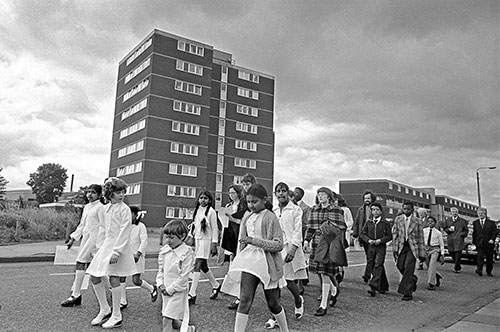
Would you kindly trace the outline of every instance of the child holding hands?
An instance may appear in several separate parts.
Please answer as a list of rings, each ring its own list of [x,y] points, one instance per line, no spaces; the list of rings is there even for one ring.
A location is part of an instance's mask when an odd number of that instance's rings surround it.
[[[188,284],[190,273],[193,269],[195,258],[193,251],[182,241],[187,237],[188,230],[184,223],[180,220],[172,220],[164,226],[163,232],[165,235],[165,244],[161,249],[159,253],[158,260],[159,267],[156,279],[156,283],[162,295],[162,300],[163,332],[172,332],[175,320],[182,320],[181,332],[195,331],[195,327],[189,325]]]

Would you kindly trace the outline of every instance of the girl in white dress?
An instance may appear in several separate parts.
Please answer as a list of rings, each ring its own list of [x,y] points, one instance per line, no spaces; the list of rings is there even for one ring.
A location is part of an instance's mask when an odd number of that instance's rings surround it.
[[[195,258],[192,249],[182,242],[187,237],[188,230],[184,223],[180,220],[172,220],[164,226],[163,231],[166,237],[165,244],[160,250],[158,258],[159,267],[156,279],[156,283],[162,295],[163,332],[169,332],[173,331],[173,326],[176,320],[182,320],[181,332],[190,331],[195,332],[195,326],[189,326],[188,286],[189,275],[193,269]]]
[[[195,245],[195,255],[196,259],[192,279],[192,283],[188,295],[190,304],[195,304],[197,287],[200,279],[200,271],[204,272],[210,282],[213,289],[209,299],[216,299],[220,291],[221,285],[215,278],[208,266],[208,260],[209,256],[214,256],[218,253],[217,249],[219,237],[219,232],[218,228],[216,211],[213,207],[214,200],[212,194],[208,191],[202,191],[198,196],[197,203],[193,214],[194,218],[192,226],[192,235]]]
[[[262,284],[269,309],[277,321],[281,332],[289,332],[285,312],[279,301],[279,287],[283,278],[283,260],[281,252],[283,248],[283,236],[279,221],[274,213],[266,209],[267,193],[264,187],[259,184],[254,184],[248,190],[246,198],[250,214],[244,217],[240,226],[240,251],[235,257],[231,265],[230,272],[241,271],[240,294],[240,300],[235,321],[234,332],[245,332],[248,321],[248,314],[254,299],[255,293],[258,285]]]
[[[64,307],[68,307],[80,305],[82,300],[81,294],[81,290],[86,268],[91,261],[93,256],[96,254],[98,247],[102,243],[104,232],[104,206],[100,200],[102,193],[102,187],[97,184],[91,184],[86,191],[86,197],[90,202],[84,207],[80,223],[74,232],[70,234],[70,238],[66,245],[69,250],[76,240],[82,239],[76,262],[76,266],[75,277],[71,296],[60,304]]]
[[[100,325],[105,328],[111,328],[121,326],[122,322],[122,315],[120,309],[120,299],[121,295],[120,278],[126,276],[135,274],[135,264],[131,246],[129,241],[132,224],[132,217],[130,209],[123,201],[126,192],[127,184],[122,180],[115,177],[111,177],[106,180],[104,184],[104,197],[111,202],[105,207],[105,239],[86,272],[92,277],[90,277],[100,308],[98,315],[92,320],[91,324],[95,326]],[[112,311],[107,301],[106,294],[106,289],[101,279],[107,275],[112,288]]]
[[[158,294],[156,285],[152,285],[146,281],[141,279],[141,274],[145,273],[145,255],[148,244],[148,238],[147,229],[144,223],[141,222],[143,214],[140,208],[136,206],[129,206],[132,213],[132,226],[130,238],[130,245],[131,245],[135,263],[136,273],[132,276],[132,280],[135,285],[145,289],[150,293],[152,302],[156,302]],[[127,308],[128,304],[126,296],[126,277],[120,278],[120,286],[122,290],[120,303],[121,309]]]

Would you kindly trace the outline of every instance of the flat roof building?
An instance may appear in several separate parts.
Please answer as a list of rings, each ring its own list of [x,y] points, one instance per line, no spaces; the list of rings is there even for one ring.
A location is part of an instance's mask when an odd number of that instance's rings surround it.
[[[231,183],[238,183],[242,175],[252,172],[268,191],[272,189],[274,166],[274,76],[236,65],[230,53],[218,50],[207,44],[158,30],[154,30],[119,63],[109,175],[123,178],[129,185],[126,202],[131,205],[137,205],[147,212],[144,222],[148,226],[161,227],[169,218],[191,218],[197,195],[201,190],[209,190],[214,196],[216,206],[222,206],[228,199],[223,194]]]

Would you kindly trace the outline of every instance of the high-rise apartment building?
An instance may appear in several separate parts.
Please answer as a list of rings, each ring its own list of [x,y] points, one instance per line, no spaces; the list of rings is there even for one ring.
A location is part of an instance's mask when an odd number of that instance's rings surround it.
[[[216,206],[227,203],[227,187],[233,183],[238,183],[242,175],[252,172],[268,191],[272,189],[274,152],[274,77],[254,70],[235,65],[231,54],[215,49],[209,45],[155,29],[119,63],[114,121],[109,175],[121,177],[128,183],[127,202],[132,205],[137,205],[147,212],[144,220],[147,226],[154,227],[162,226],[169,218],[191,218],[197,195],[202,190],[208,190],[213,194]]]

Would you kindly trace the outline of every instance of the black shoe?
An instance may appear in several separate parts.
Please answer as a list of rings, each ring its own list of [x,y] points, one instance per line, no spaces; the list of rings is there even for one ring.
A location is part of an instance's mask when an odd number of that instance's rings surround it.
[[[414,275],[413,278],[413,291],[414,293],[417,289],[418,279],[418,277]]]
[[[369,277],[368,277],[364,275],[362,275],[362,278],[365,283],[368,283],[369,281]]]
[[[66,300],[61,303],[61,306],[66,307],[70,307],[74,306],[81,305],[82,297],[81,295],[77,297],[71,296]]]
[[[196,297],[198,296],[193,296],[189,294],[188,295],[188,302],[189,304],[193,304],[194,305],[196,301]]]
[[[436,290],[436,286],[432,285],[434,284],[429,284],[427,289],[430,290]]]
[[[405,301],[409,301],[412,300],[412,295],[404,295],[401,300]]]
[[[491,273],[487,273],[487,276],[492,277],[493,277],[493,274]]]
[[[384,294],[388,292],[388,290],[380,290],[379,292],[380,294]]]
[[[122,304],[121,302],[120,305],[120,310],[126,309],[128,307],[128,303]]]
[[[457,274],[461,272],[460,270],[456,270],[455,268],[454,273],[458,273]]]
[[[372,288],[366,291],[370,294],[371,297],[375,297],[376,295],[376,290]]]
[[[308,278],[306,279],[302,279],[302,282],[303,286],[307,286],[308,282],[309,284],[309,279]]]
[[[480,276],[484,275],[483,274],[482,271],[481,271],[477,269],[476,268],[475,273],[478,274]]]
[[[213,288],[212,293],[210,296],[210,299],[213,300],[217,298],[220,292],[222,286],[222,282],[217,288]]]
[[[439,274],[437,274],[436,277],[436,287],[440,287],[441,283],[441,279],[443,279],[443,277]]]
[[[240,301],[237,297],[235,300],[228,305],[228,309],[233,310],[237,310],[237,309],[239,305]]]
[[[158,294],[158,290],[156,285],[153,285],[153,291],[151,293],[151,301],[154,302],[157,300]]]
[[[317,316],[322,316],[326,315],[327,311],[327,308],[325,308],[319,307],[316,311],[314,315]]]

